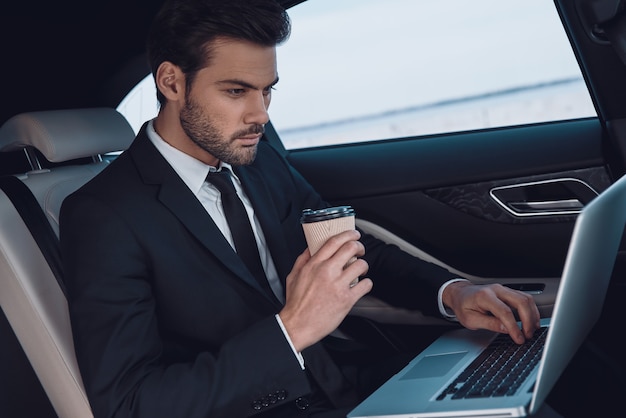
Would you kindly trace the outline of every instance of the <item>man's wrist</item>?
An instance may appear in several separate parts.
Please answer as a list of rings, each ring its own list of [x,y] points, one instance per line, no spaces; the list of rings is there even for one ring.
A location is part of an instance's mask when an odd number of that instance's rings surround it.
[[[469,280],[460,278],[456,278],[446,282],[439,288],[438,295],[438,305],[440,313],[445,319],[452,321],[458,321],[456,316],[452,309],[446,307],[443,301],[443,295],[446,288],[450,285],[454,283],[463,281],[464,282],[469,282]]]

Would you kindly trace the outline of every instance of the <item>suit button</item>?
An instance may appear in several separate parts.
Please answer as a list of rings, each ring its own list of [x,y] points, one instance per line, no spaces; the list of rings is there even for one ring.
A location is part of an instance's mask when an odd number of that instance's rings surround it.
[[[310,405],[308,399],[305,397],[300,397],[296,399],[295,402],[296,407],[300,410],[306,410]]]
[[[279,390],[275,392],[275,394],[277,398],[277,400],[281,401],[286,399],[287,395],[287,391],[285,390]]]

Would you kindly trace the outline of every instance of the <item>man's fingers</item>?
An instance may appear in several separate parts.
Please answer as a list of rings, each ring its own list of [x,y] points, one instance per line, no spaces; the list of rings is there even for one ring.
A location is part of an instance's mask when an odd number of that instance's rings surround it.
[[[350,251],[354,254],[357,253],[360,255],[364,254],[364,247],[357,241],[361,236],[358,230],[352,230],[348,231],[345,231],[329,238],[316,253],[314,257],[325,260],[331,258],[342,249],[347,252]],[[360,247],[343,249],[344,245],[349,242],[359,243]]]
[[[512,339],[512,340],[518,344],[524,344],[525,338],[516,321],[511,322],[507,320],[506,322],[495,316],[485,315],[481,315],[480,318],[473,323],[470,329],[486,329],[492,331],[509,335]]]
[[[368,272],[369,268],[368,264],[365,260],[361,259],[356,259],[344,268],[344,275],[350,283],[356,278],[364,276]]]
[[[488,319],[492,328],[488,328],[495,331],[509,334],[514,341],[519,344],[524,342],[525,338],[511,309],[506,303],[499,299],[495,299],[494,305],[490,310],[493,316],[491,317],[487,316]]]
[[[358,297],[357,296],[357,300],[359,299],[371,291],[373,287],[373,283],[371,279],[367,278],[361,278],[354,286],[350,286],[350,291],[356,293]]]
[[[522,325],[523,332],[526,338],[531,338],[534,333],[534,331],[540,327],[540,314],[533,297],[529,294],[523,292],[511,290],[503,287],[506,292],[498,292],[498,296],[506,303],[514,309],[517,313]]]

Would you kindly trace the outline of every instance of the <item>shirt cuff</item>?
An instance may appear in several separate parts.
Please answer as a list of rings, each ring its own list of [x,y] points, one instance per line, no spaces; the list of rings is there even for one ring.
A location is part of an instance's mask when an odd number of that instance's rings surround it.
[[[439,310],[442,316],[446,319],[453,321],[458,321],[457,317],[452,310],[444,306],[442,298],[443,293],[447,286],[453,283],[461,281],[468,281],[470,280],[459,278],[455,278],[444,283],[440,288],[438,292],[438,304]]]
[[[302,369],[303,370],[305,370],[305,364],[304,359],[301,353],[297,352],[295,348],[279,315],[277,314],[276,313],[275,317],[284,335],[292,350]]]

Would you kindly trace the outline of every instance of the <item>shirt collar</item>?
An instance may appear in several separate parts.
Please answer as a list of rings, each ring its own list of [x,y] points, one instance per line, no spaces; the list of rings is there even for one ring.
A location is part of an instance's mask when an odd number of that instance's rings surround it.
[[[173,168],[189,188],[197,195],[202,187],[209,172],[218,170],[219,168],[208,165],[168,144],[155,130],[153,124],[153,120],[148,122],[147,133],[148,137],[157,149]],[[231,165],[222,161],[221,166],[230,169],[234,176]]]

